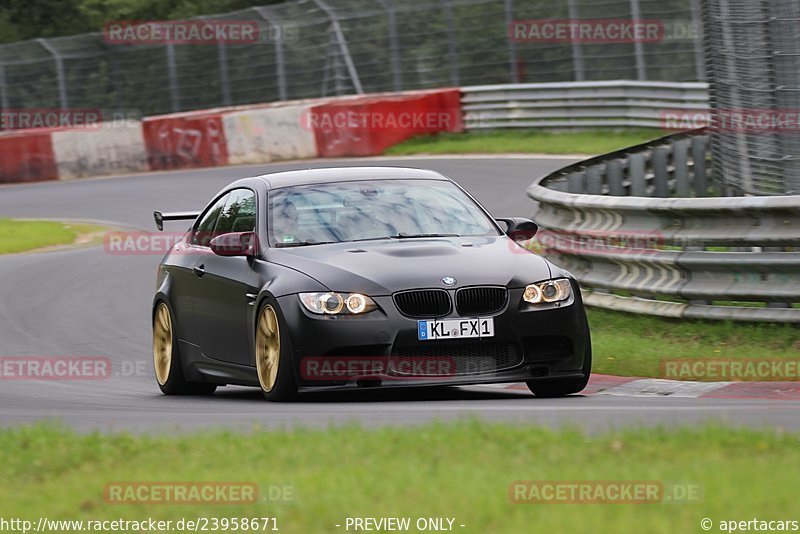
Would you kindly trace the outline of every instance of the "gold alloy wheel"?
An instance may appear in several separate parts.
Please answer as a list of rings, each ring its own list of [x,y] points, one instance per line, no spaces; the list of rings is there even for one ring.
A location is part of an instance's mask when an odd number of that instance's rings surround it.
[[[256,340],[256,362],[257,372],[261,388],[265,392],[270,392],[275,385],[279,367],[281,346],[278,319],[273,306],[267,305],[263,309],[259,318]]]
[[[158,305],[155,317],[153,332],[153,352],[155,373],[158,383],[162,386],[166,384],[170,373],[172,361],[173,339],[172,322],[169,310],[166,304],[162,302]]]

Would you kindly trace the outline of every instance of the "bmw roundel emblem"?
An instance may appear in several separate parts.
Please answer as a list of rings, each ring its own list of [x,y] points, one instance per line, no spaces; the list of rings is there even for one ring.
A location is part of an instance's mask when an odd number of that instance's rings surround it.
[[[457,282],[455,278],[448,276],[444,276],[441,280],[444,285],[449,286],[454,286]]]

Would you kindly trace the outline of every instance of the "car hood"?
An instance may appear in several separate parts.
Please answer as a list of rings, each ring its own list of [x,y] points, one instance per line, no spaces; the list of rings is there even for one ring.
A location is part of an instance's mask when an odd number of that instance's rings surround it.
[[[416,288],[445,288],[441,278],[450,277],[457,279],[454,287],[477,285],[500,285],[515,289],[551,277],[549,264],[543,258],[516,245],[506,236],[471,238],[433,238],[397,239],[270,249],[268,260],[300,271],[317,280],[333,291],[362,293],[373,296],[383,296],[399,291]]]

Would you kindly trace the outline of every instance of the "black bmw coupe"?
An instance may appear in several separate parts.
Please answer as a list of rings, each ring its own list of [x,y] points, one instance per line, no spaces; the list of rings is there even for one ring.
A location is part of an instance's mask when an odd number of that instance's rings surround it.
[[[530,251],[525,244],[537,230],[534,222],[519,218],[496,219],[455,182],[431,170],[388,167],[349,167],[280,172],[236,181],[217,194],[203,211],[194,213],[154,213],[159,230],[167,220],[195,220],[188,232],[176,242],[160,264],[152,314],[155,375],[164,394],[212,394],[217,387],[232,384],[260,387],[268,400],[291,400],[305,390],[526,382],[534,395],[550,397],[580,392],[586,385],[591,371],[591,341],[578,285],[570,274]]]

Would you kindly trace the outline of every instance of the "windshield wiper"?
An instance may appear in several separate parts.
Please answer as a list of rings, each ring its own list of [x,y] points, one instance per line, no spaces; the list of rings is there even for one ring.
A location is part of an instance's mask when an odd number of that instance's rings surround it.
[[[414,234],[401,233],[396,235],[381,236],[341,241],[314,241],[282,242],[275,245],[278,248],[306,246],[339,243],[359,242],[377,240],[400,239],[426,238],[443,237],[462,237],[458,234],[438,233]]]
[[[377,240],[385,240],[390,239],[394,236],[375,236],[377,237],[362,238],[358,239],[348,240],[345,242],[359,242]]]
[[[389,238],[398,239],[426,238],[433,237],[461,237],[459,234],[441,233],[413,234],[400,233],[396,235],[389,236]]]
[[[328,244],[338,243],[338,241],[315,241],[311,240],[311,241],[285,242],[279,243],[274,246],[277,248],[283,248],[304,246],[308,246]]]

